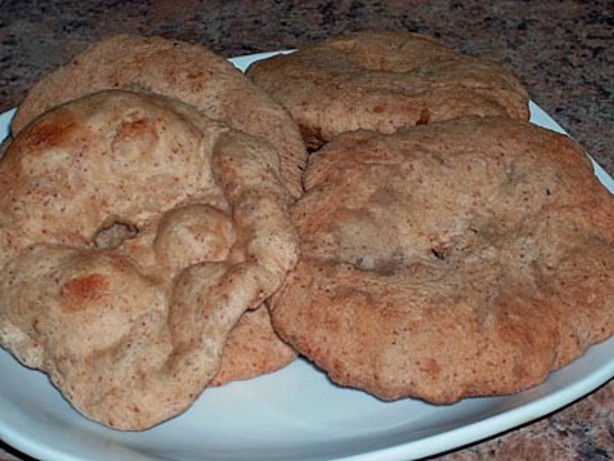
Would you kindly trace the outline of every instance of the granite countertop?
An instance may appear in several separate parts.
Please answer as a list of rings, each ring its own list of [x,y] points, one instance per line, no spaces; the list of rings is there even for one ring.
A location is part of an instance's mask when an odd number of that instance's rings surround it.
[[[423,2],[419,1],[345,1],[331,2],[264,0],[247,1],[149,0],[112,0],[95,2],[0,0],[0,113],[18,105],[27,90],[41,75],[67,60],[90,42],[120,32],[156,35],[203,44],[226,57],[284,48],[296,48],[320,39],[353,30],[370,28],[416,31],[432,35],[462,51],[500,63],[515,73],[528,88],[531,98],[558,121],[610,174],[614,176],[614,68],[611,55],[614,43],[614,7],[610,0],[584,1],[509,1],[485,2],[476,0]],[[610,381],[598,390],[558,412],[494,438],[432,459],[452,461],[493,459],[502,460],[540,459],[614,460],[614,383]],[[30,459],[0,441],[0,460]]]

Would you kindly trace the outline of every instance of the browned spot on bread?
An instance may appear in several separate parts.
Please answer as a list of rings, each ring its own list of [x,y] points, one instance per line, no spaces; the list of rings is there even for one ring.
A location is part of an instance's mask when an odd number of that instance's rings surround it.
[[[30,136],[26,136],[19,140],[19,146],[23,149],[32,149],[41,153],[48,149],[61,145],[68,140],[74,134],[76,122],[72,117],[66,115],[58,119],[60,123],[49,123],[41,122],[36,131],[32,132]]]
[[[104,275],[100,274],[91,274],[86,276],[72,279],[62,285],[60,291],[62,297],[67,301],[61,305],[69,310],[77,310],[83,308],[88,302],[100,300],[106,294],[106,290],[108,286],[108,281]]]

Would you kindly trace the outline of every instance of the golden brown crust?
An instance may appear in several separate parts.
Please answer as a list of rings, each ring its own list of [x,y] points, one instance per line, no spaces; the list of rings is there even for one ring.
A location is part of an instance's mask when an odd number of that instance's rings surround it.
[[[301,193],[301,176],[306,160],[306,151],[296,125],[282,107],[261,89],[246,78],[226,60],[201,46],[159,37],[146,37],[131,35],[117,35],[93,44],[66,64],[46,76],[32,87],[19,107],[11,124],[11,130],[14,135],[21,130],[38,115],[59,104],[84,95],[107,89],[121,89],[162,94],[185,102],[195,106],[210,118],[223,121],[233,128],[261,137],[274,145],[280,153],[282,176],[289,191],[296,197]]]
[[[0,165],[0,206],[2,221],[0,232],[0,344],[26,365],[45,371],[70,402],[84,415],[115,428],[139,430],[152,426],[185,410],[217,374],[227,338],[244,311],[257,308],[280,284],[299,256],[296,236],[288,212],[290,198],[280,179],[277,152],[267,143],[202,116],[191,107],[166,97],[113,90],[93,94],[52,109],[22,130],[8,148]]]
[[[302,244],[302,258],[271,302],[273,325],[280,335],[323,369],[339,384],[361,388],[387,400],[411,395],[438,403],[450,403],[467,396],[499,394],[516,391],[541,382],[549,372],[580,356],[588,346],[614,335],[614,199],[593,175],[588,157],[567,137],[509,118],[466,118],[417,127],[391,135],[357,132],[340,135],[311,157],[305,180],[306,193],[292,210]]]
[[[502,67],[456,52],[436,40],[417,34],[394,32],[373,32],[365,31],[327,40],[301,49],[293,54],[278,56],[254,63],[247,71],[247,75],[286,107],[300,126],[304,139],[309,146],[315,148],[342,132],[363,128],[390,133],[400,128],[463,116],[507,116],[528,120],[528,95],[520,82]]]

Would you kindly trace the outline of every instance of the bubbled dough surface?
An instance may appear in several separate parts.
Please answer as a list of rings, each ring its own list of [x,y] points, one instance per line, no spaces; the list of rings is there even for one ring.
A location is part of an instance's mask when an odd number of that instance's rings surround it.
[[[42,113],[59,104],[88,94],[107,89],[127,89],[133,91],[162,94],[193,105],[209,117],[226,123],[234,128],[262,138],[273,145],[279,152],[281,175],[285,185],[295,198],[302,193],[301,177],[306,161],[306,150],[297,127],[286,111],[265,92],[246,78],[226,60],[202,46],[162,38],[120,34],[92,44],[69,62],[44,77],[30,89],[11,123],[11,129],[14,135]],[[257,314],[249,315],[240,321],[238,330],[231,337],[228,353],[233,355],[224,360],[223,369],[216,383],[220,384],[237,379],[243,379],[282,368],[296,357],[294,351],[281,341],[270,326],[267,309],[263,308]],[[127,123],[122,129],[128,137],[132,129],[133,143],[141,144],[135,147],[147,149],[147,133]],[[112,238],[119,233],[131,232],[129,228],[114,226],[110,232],[101,234],[100,238]],[[202,251],[192,246],[190,251]],[[131,180],[125,175],[124,182]],[[124,170],[131,175],[136,172]]]
[[[202,116],[187,105],[164,97],[119,91],[102,91],[51,110],[19,133],[0,162],[0,208],[3,212],[0,233],[0,343],[28,366],[42,369],[72,404],[86,416],[118,429],[145,429],[184,411],[219,371],[223,349],[231,331],[247,309],[256,309],[278,286],[297,257],[296,236],[288,214],[289,197],[279,178],[277,152],[267,144]]]
[[[88,94],[107,89],[124,89],[165,95],[193,105],[210,118],[222,121],[234,128],[262,138],[273,145],[278,150],[281,161],[281,173],[287,188],[294,197],[299,196],[302,190],[301,176],[306,160],[306,150],[297,127],[286,111],[265,92],[246,78],[229,62],[202,46],[162,38],[120,34],[92,44],[68,63],[45,76],[29,90],[11,123],[11,132],[16,134],[35,118],[47,110],[62,103]]]

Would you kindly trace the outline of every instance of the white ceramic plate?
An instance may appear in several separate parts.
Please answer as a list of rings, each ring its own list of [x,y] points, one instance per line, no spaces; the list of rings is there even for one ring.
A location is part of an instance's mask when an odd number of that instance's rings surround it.
[[[255,460],[320,460],[324,459],[367,460],[407,460],[443,452],[493,435],[540,417],[585,395],[614,376],[614,338],[593,347],[581,358],[551,375],[545,383],[527,391],[502,397],[467,399],[455,405],[434,406],[412,399],[384,403],[363,392],[335,387],[323,374],[301,359],[276,373],[245,382],[239,382],[215,389],[208,389],[186,413],[153,429],[139,433],[124,433],[111,430],[87,420],[76,413],[50,384],[44,374],[24,368],[6,352],[0,350],[0,438],[33,457],[61,461],[90,460],[140,461]],[[561,127],[538,107],[531,103],[532,122],[562,133]],[[241,69],[266,55],[254,55],[231,60]],[[614,181],[595,163],[596,175],[613,192]],[[12,112],[0,115],[0,139],[4,138],[11,116]]]

